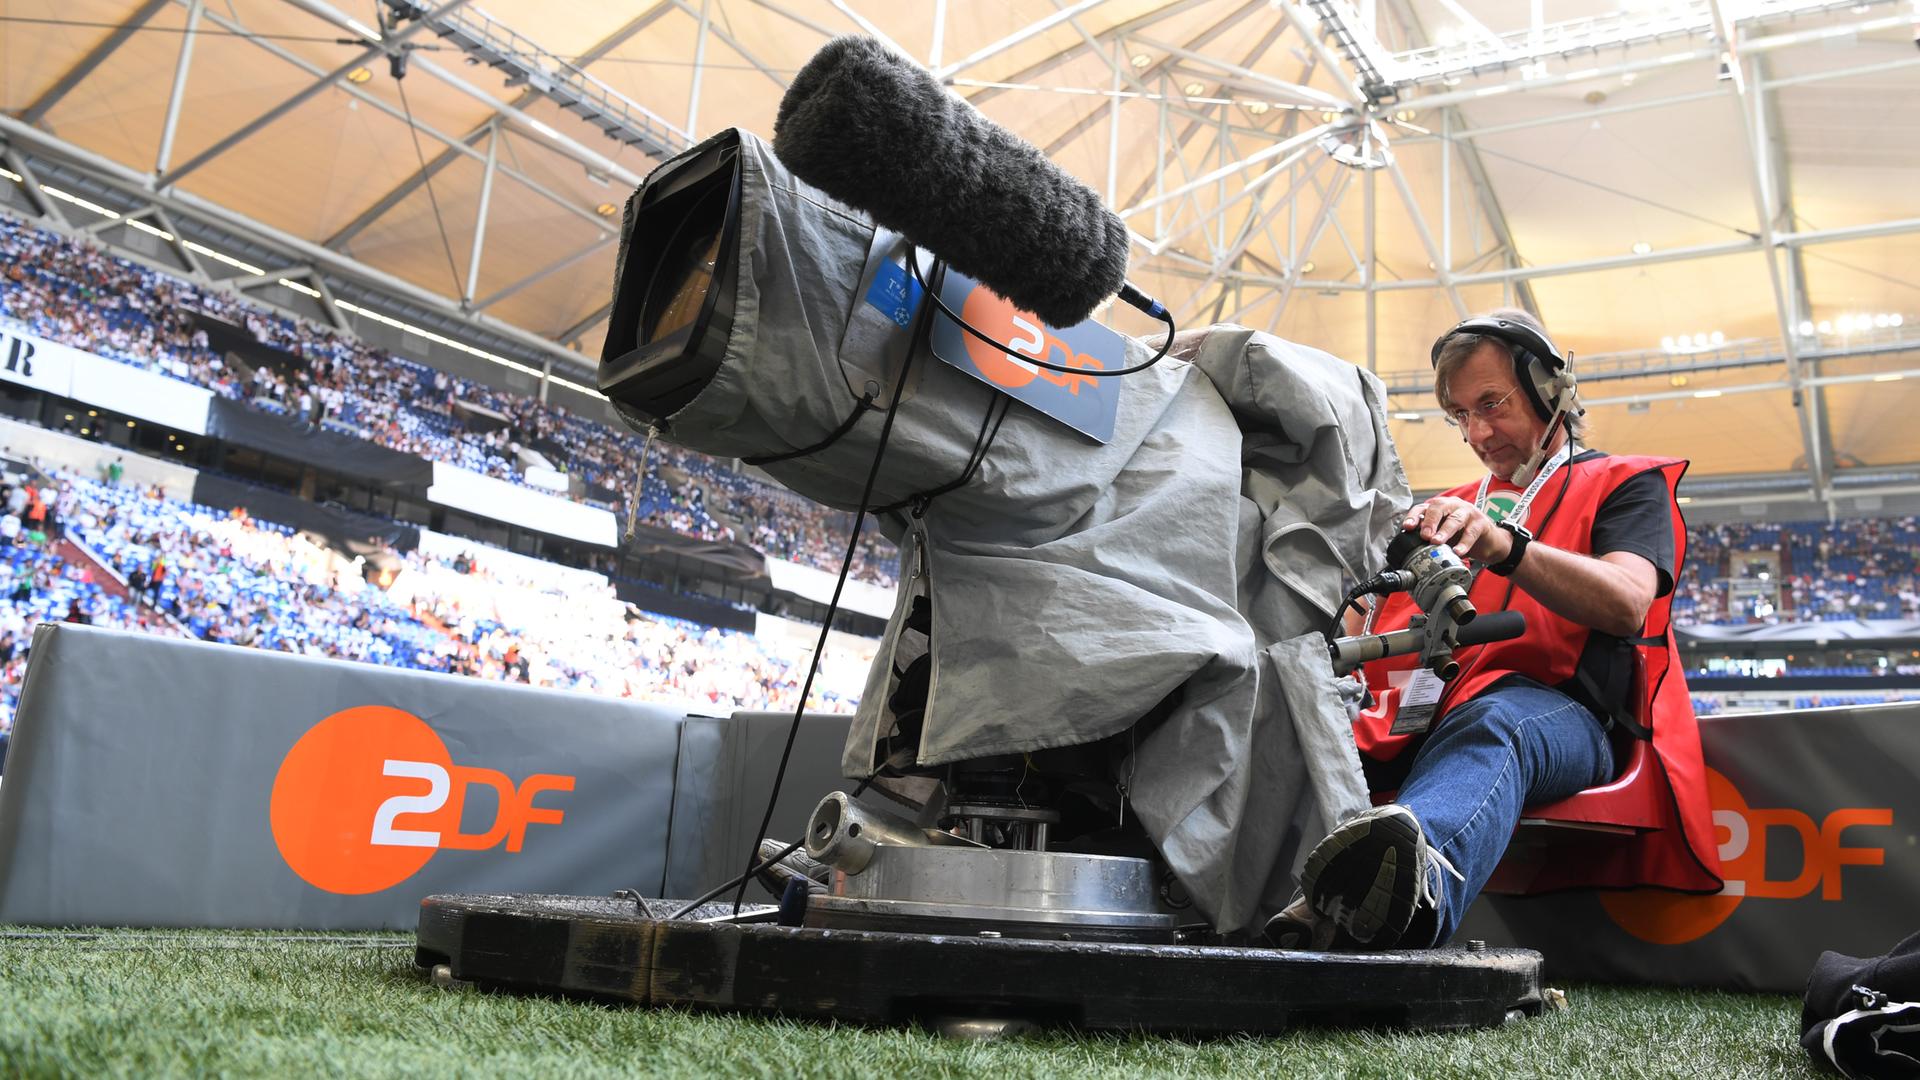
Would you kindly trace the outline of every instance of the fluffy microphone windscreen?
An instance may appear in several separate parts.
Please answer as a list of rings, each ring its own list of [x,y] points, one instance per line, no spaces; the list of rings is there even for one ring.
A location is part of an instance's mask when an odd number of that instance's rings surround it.
[[[927,70],[871,38],[848,36],[830,41],[800,70],[782,99],[775,124],[774,150],[795,174],[947,261],[951,266],[1057,328],[1080,323],[1125,282],[1128,240],[1126,227],[1095,192],[1048,160],[1037,148],[989,120],[940,84]]]

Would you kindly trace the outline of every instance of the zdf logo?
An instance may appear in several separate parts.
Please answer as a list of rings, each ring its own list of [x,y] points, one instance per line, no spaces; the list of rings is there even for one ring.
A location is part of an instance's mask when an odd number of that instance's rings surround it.
[[[1707,782],[1724,881],[1722,892],[1710,895],[1687,895],[1655,890],[1636,890],[1604,893],[1600,901],[1615,922],[1634,936],[1656,944],[1679,944],[1700,938],[1722,924],[1747,899],[1788,900],[1810,896],[1817,888],[1822,901],[1842,901],[1845,866],[1884,866],[1885,848],[1849,846],[1844,833],[1856,827],[1892,825],[1892,808],[1844,808],[1834,810],[1819,822],[1796,808],[1751,808],[1737,789],[1719,771],[1707,769]],[[1798,871],[1791,877],[1769,878],[1769,850],[1782,847],[1799,852]],[[1779,868],[1783,861],[1777,853],[1773,864]]]
[[[1096,357],[1076,352],[1063,338],[1051,332],[1037,317],[1023,311],[983,286],[974,288],[962,302],[962,319],[989,337],[1006,343],[1009,350],[1063,367],[1099,370],[1106,366]],[[965,348],[974,365],[994,384],[1012,390],[1028,385],[1037,377],[1078,396],[1082,385],[1096,382],[1098,377],[1051,370],[1018,358],[969,334],[965,336]]]
[[[334,713],[307,731],[290,749],[277,772],[270,799],[270,822],[276,846],[291,869],[308,884],[328,892],[357,895],[377,892],[401,883],[421,869],[439,849],[483,851],[504,843],[508,852],[520,852],[530,824],[560,825],[565,811],[533,805],[541,793],[572,791],[573,776],[535,774],[516,787],[506,775],[492,769],[454,764],[445,743],[424,721],[402,710],[384,706],[361,706]],[[459,832],[468,793],[476,786],[491,788],[498,798],[492,827],[482,834]]]

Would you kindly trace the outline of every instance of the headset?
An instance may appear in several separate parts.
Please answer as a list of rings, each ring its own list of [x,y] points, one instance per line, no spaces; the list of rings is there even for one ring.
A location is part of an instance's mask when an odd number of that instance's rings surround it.
[[[1507,346],[1512,356],[1515,376],[1537,416],[1548,424],[1540,446],[1512,481],[1523,484],[1535,474],[1544,460],[1546,447],[1551,443],[1555,427],[1566,417],[1577,382],[1571,366],[1571,354],[1562,354],[1543,333],[1519,322],[1494,316],[1477,316],[1460,322],[1436,339],[1430,353],[1430,362],[1436,368],[1442,350],[1448,340],[1459,334],[1474,334],[1492,338]],[[1574,415],[1584,414],[1584,408],[1578,408]]]
[[[1431,349],[1430,360],[1436,368],[1443,346],[1454,336],[1465,333],[1494,338],[1507,346],[1512,354],[1515,376],[1536,414],[1543,420],[1550,421],[1563,410],[1567,395],[1578,383],[1571,368],[1571,354],[1562,355],[1544,334],[1516,321],[1490,316],[1479,316],[1462,321],[1437,338]]]

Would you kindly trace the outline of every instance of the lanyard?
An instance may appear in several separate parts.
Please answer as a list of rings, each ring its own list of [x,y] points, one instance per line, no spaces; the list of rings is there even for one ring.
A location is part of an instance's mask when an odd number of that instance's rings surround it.
[[[1511,520],[1517,525],[1524,524],[1534,499],[1559,468],[1569,463],[1572,457],[1573,439],[1568,439],[1557,453],[1551,456],[1527,488],[1513,510],[1504,520]],[[1474,500],[1475,507],[1484,513],[1492,475],[1488,473],[1480,482]],[[1377,602],[1369,605],[1361,632],[1371,633],[1381,605]],[[1472,580],[1477,582],[1481,568],[1475,567]]]
[[[1574,440],[1568,439],[1557,453],[1552,455],[1526,489],[1514,509],[1504,520],[1511,520],[1517,525],[1524,525],[1534,499],[1548,480],[1561,466],[1570,462]],[[1492,476],[1489,472],[1479,483],[1474,502],[1476,508],[1484,513]]]

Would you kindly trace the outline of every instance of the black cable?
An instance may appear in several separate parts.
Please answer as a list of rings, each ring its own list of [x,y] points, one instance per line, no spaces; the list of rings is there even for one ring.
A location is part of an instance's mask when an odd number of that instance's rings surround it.
[[[1156,365],[1169,351],[1178,329],[1171,314],[1162,309],[1161,320],[1167,325],[1167,337],[1157,353],[1140,364],[1111,371],[1058,365],[1015,351],[976,328],[945,305],[936,292],[929,287],[920,272],[914,250],[910,245],[908,267],[916,283],[937,309],[968,334],[1024,363],[1056,372],[1093,378],[1117,377],[1143,371]]]
[[[436,223],[452,276],[453,295],[457,297],[466,295],[452,251],[448,235],[434,191],[432,180],[432,171],[428,168],[420,142],[418,128],[413,119],[403,77],[395,77],[395,83],[403,108],[412,142],[425,184]],[[491,138],[499,138],[497,132]]]
[[[996,391],[990,399],[969,458],[960,474],[951,481],[890,504],[873,508],[872,512],[877,515],[894,512],[909,506],[923,505],[940,496],[964,486],[972,480],[991,448],[1014,400],[1001,392]]]
[[[687,903],[667,916],[668,920],[678,919],[736,886],[742,886],[756,875],[767,868],[779,863],[804,846],[804,839],[792,843],[775,855],[762,859],[741,875],[730,879]],[[884,762],[881,767],[862,779],[852,792],[851,797],[858,798],[886,766]],[[737,903],[734,914],[738,913]]]
[[[918,326],[901,365],[883,422],[872,461],[862,492],[845,554],[801,692],[762,820],[754,836],[754,847],[747,872],[740,877],[733,907],[737,915],[759,854],[759,843],[769,827],[814,679],[858,548],[861,531],[869,511],[873,491],[913,361],[931,326],[928,308],[922,308]],[[910,245],[907,252],[910,265],[917,263],[917,250]]]

